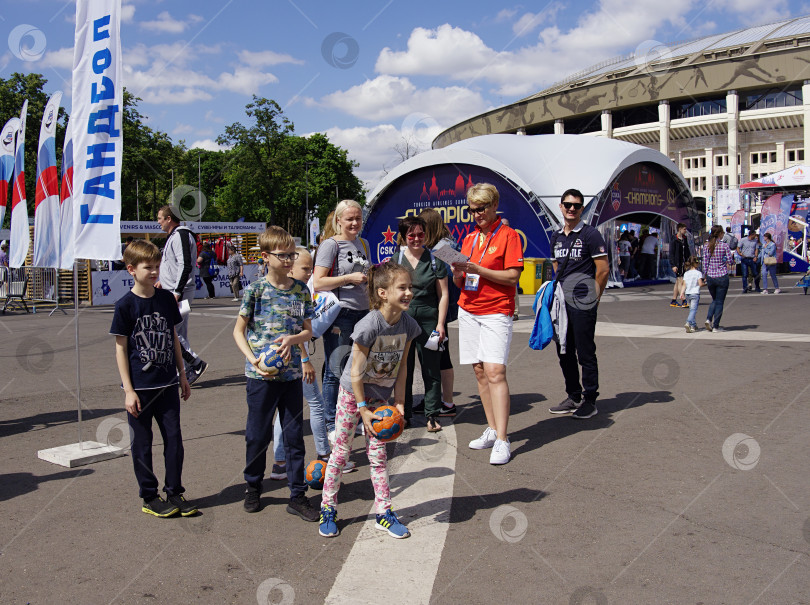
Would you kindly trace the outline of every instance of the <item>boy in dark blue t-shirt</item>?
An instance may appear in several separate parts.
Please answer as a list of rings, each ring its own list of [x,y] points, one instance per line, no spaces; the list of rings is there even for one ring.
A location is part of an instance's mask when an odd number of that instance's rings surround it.
[[[116,337],[116,360],[124,391],[128,422],[132,435],[131,454],[143,504],[142,511],[164,519],[179,512],[183,517],[196,514],[198,509],[184,498],[181,478],[184,452],[180,427],[178,383],[184,400],[188,399],[190,392],[175,326],[182,322],[176,299],[170,292],[154,287],[158,280],[161,255],[156,245],[144,240],[134,240],[124,251],[123,262],[135,281],[133,289],[116,303],[110,333]],[[158,495],[159,483],[152,469],[152,418],[157,422],[164,444],[166,501]]]

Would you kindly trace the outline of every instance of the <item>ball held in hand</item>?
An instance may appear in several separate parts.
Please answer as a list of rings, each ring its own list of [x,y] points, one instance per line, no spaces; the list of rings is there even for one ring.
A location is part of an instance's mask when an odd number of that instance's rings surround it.
[[[404,418],[394,406],[385,405],[374,410],[374,416],[381,416],[382,420],[372,419],[372,427],[377,434],[377,438],[382,441],[391,441],[397,439],[401,434],[404,428],[405,422]]]

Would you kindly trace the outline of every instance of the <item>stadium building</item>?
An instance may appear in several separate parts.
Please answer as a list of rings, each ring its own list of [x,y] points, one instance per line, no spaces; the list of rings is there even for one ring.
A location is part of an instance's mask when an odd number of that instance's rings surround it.
[[[728,220],[726,209],[717,209],[717,190],[728,189],[804,162],[805,151],[810,149],[810,15],[666,46],[653,43],[642,45],[634,55],[612,59],[590,67],[530,97],[461,122],[441,133],[433,142],[433,149],[442,149],[451,144],[484,134],[576,134],[592,137],[604,137],[637,144],[659,151],[670,159],[681,172],[701,211],[706,200],[706,223]]]

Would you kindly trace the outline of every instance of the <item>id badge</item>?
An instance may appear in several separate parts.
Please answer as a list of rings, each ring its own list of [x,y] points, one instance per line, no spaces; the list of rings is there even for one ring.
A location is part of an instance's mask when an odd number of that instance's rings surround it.
[[[464,286],[465,291],[477,291],[479,285],[480,275],[478,274],[467,274]]]

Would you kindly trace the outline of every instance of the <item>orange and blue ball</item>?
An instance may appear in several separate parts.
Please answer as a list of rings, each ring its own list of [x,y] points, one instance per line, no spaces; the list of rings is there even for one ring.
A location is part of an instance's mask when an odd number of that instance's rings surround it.
[[[377,434],[378,439],[385,442],[397,439],[401,434],[404,428],[405,423],[404,418],[395,407],[387,405],[378,408],[374,411],[374,415],[382,417],[382,420],[372,419],[372,427]]]
[[[305,471],[305,481],[310,488],[317,490],[322,490],[326,473],[327,463],[319,458],[309,463]]]

